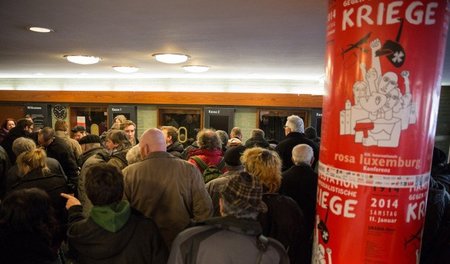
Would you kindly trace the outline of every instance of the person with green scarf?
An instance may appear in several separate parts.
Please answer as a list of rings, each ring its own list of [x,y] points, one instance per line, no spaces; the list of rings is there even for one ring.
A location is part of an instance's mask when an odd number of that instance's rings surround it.
[[[76,263],[167,263],[168,251],[156,225],[151,219],[146,218],[130,207],[128,201],[122,200],[124,184],[122,172],[117,168],[106,163],[101,163],[92,166],[87,172],[85,182],[86,193],[93,205],[88,218],[84,218],[82,212],[82,206],[79,200],[68,194],[63,193],[60,195],[67,199],[66,207],[69,215],[68,242],[70,252]]]

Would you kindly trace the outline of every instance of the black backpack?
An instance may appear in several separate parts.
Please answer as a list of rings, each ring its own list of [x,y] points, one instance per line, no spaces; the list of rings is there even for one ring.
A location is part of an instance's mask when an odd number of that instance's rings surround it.
[[[191,157],[203,171],[203,174],[202,174],[204,181],[205,184],[210,181],[217,178],[222,175],[222,169],[224,168],[225,164],[223,157],[220,162],[216,165],[207,165],[201,158],[197,156],[192,156],[194,157]]]

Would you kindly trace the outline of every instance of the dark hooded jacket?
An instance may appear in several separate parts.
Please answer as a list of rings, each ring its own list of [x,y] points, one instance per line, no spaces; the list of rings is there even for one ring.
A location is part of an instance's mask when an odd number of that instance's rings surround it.
[[[172,145],[167,146],[167,152],[179,158],[181,158],[181,156],[184,150],[184,148],[182,144],[179,142],[177,141],[171,144]]]
[[[114,264],[131,263],[135,264],[144,263],[167,263],[168,251],[154,222],[131,209],[127,201],[123,201],[109,206],[94,206],[89,217],[85,219],[82,215],[82,206],[72,206],[69,210],[69,218],[68,241],[72,257],[79,263],[103,263]]]

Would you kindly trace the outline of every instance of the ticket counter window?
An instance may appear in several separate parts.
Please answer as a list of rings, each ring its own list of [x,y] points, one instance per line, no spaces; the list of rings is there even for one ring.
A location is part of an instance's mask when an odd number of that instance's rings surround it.
[[[186,146],[192,144],[196,140],[196,136],[198,132],[202,127],[201,116],[201,109],[174,109],[171,108],[167,109],[159,109],[159,119],[158,126],[172,126],[176,127],[179,131],[179,140],[182,144]]]
[[[100,135],[108,129],[107,124],[107,106],[70,106],[70,121],[71,127],[77,126],[77,125],[85,127],[88,133],[93,134]]]
[[[288,116],[293,115],[297,115],[303,119],[305,125],[305,129],[310,123],[308,111],[296,110],[259,110],[259,128],[265,132],[265,136],[266,140],[276,143],[280,142],[281,140],[285,138],[284,126],[286,122]]]

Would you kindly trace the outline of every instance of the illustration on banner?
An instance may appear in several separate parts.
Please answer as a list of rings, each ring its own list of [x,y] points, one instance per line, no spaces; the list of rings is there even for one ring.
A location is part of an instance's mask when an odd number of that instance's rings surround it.
[[[392,71],[383,72],[381,68],[380,56],[388,56],[388,60],[396,67],[403,65],[405,54],[399,43],[399,34],[396,40],[398,42],[388,41],[382,46],[379,39],[372,40],[370,44],[372,56],[372,65],[368,70],[364,62],[360,64],[363,80],[356,81],[353,85],[353,106],[350,99],[346,100],[345,107],[340,113],[340,135],[354,135],[355,143],[360,143],[366,146],[393,147],[398,147],[401,133],[402,131],[407,129],[410,124],[415,124],[417,119],[415,105],[412,100],[412,96],[410,88],[409,71],[405,70],[401,71],[400,75],[403,79],[404,93],[399,88],[399,78],[397,73]]]

